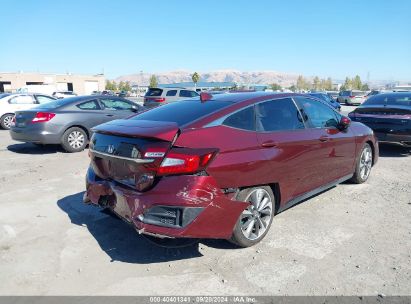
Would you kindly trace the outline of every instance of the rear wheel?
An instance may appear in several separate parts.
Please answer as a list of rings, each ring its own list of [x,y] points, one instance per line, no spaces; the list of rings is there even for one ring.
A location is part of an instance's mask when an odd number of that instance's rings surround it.
[[[366,143],[363,148],[360,155],[359,159],[357,160],[356,169],[352,178],[351,179],[352,182],[359,184],[364,183],[369,177],[371,171],[373,159],[372,150],[371,146],[367,143]]]
[[[248,208],[243,211],[236,224],[230,241],[239,246],[244,247],[249,247],[255,245],[265,237],[271,225],[274,215],[275,197],[270,187],[266,186],[259,186],[242,190],[238,195],[237,200],[247,202],[250,204]]]
[[[87,144],[87,136],[86,132],[82,129],[78,127],[72,127],[65,131],[62,138],[62,147],[63,147],[65,151],[72,153],[74,152],[78,152],[83,151]]]
[[[0,119],[0,124],[3,129],[9,130],[11,128],[11,124],[14,116],[14,114],[4,114]]]

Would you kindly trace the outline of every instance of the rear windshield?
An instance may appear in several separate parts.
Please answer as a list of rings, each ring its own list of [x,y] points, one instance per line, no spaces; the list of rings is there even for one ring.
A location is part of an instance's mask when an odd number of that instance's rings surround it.
[[[145,95],[146,96],[161,96],[163,91],[162,89],[154,88],[150,88]]]
[[[411,91],[410,93],[388,94],[381,94],[375,95],[367,99],[363,104],[368,106],[371,105],[386,105],[407,106],[411,106]]]
[[[200,118],[208,115],[216,111],[231,105],[229,102],[212,100],[207,102],[202,103],[200,100],[186,100],[184,101],[176,102],[164,105],[139,114],[131,119],[134,120],[142,120],[159,121],[176,122],[180,126],[187,124],[196,120]]]
[[[353,91],[351,96],[361,96],[365,95],[365,92],[360,92],[356,91],[358,92]]]
[[[60,99],[42,104],[36,107],[38,109],[53,109],[61,107],[73,103],[71,102],[81,101],[85,101],[84,98],[78,97],[68,97],[70,98]]]

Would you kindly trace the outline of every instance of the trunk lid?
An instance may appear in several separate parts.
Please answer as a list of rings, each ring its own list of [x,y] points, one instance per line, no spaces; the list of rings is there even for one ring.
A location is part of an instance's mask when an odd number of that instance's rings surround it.
[[[90,150],[91,164],[95,172],[100,178],[113,180],[142,191],[150,187],[154,180],[157,170],[168,151],[177,137],[179,132],[178,124],[171,122],[151,121],[135,120],[116,120],[98,126],[92,129],[94,133],[90,145]]]
[[[26,110],[24,111],[19,111],[15,112],[15,127],[20,128],[24,128],[28,125],[31,124],[33,119],[39,111]]]

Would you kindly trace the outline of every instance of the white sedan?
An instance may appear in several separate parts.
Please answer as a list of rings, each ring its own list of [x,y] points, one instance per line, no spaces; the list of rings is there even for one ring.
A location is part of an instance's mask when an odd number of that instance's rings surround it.
[[[16,94],[0,93],[0,124],[3,129],[10,129],[13,118],[16,111],[29,109],[41,104],[49,102],[57,99],[49,95],[41,94],[34,94],[28,93],[20,94]]]

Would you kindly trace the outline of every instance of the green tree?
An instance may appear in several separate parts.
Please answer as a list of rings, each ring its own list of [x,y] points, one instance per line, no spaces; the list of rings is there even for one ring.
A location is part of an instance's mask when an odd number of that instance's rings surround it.
[[[352,88],[352,80],[350,78],[346,77],[345,81],[342,87],[341,86],[341,90],[351,90]]]
[[[132,88],[129,81],[126,81],[124,87],[124,91],[127,91],[128,92],[132,90]]]
[[[198,81],[200,80],[200,76],[197,72],[194,72],[193,76],[192,74],[192,80],[194,83],[196,88]]]
[[[369,91],[370,89],[367,83],[364,83],[361,88],[362,91]]]
[[[291,85],[288,89],[292,91],[293,92],[295,92],[297,89],[296,85],[292,84],[294,85]]]
[[[120,81],[120,83],[118,85],[118,90],[123,91],[124,91],[124,87],[125,83],[124,81]]]
[[[320,80],[318,76],[315,76],[313,80],[313,86],[314,90],[319,90],[320,88]]]
[[[333,85],[331,77],[328,77],[326,81],[325,82],[324,89],[328,91],[331,91],[333,89]]]
[[[113,80],[114,81],[107,80],[106,83],[105,89],[107,90],[116,91],[117,89],[117,85],[115,81]]]
[[[298,75],[300,76],[298,77],[296,86],[298,90],[304,90],[308,89],[308,84],[304,77],[302,75]]]
[[[361,90],[362,86],[362,84],[361,79],[359,75],[356,75],[352,80],[352,89]]]
[[[154,75],[153,74],[150,78],[150,82],[149,86],[150,88],[154,88],[158,86],[158,84],[157,77]]]
[[[282,89],[281,85],[277,84],[278,83],[274,83],[270,85],[270,88],[274,91],[280,90]]]

